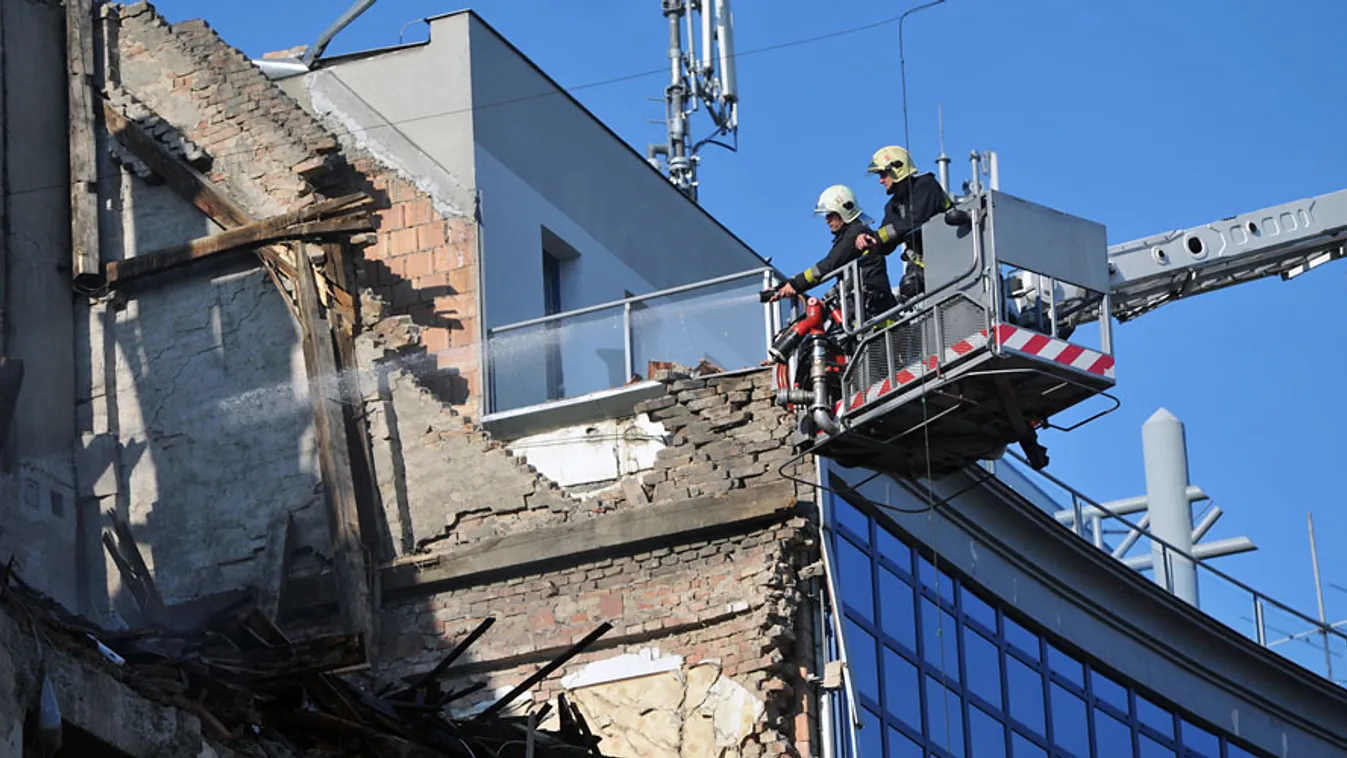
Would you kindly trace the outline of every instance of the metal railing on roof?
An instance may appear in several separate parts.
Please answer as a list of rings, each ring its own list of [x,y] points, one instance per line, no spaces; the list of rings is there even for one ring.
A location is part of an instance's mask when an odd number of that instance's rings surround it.
[[[1119,558],[1142,538],[1161,548],[1162,560],[1172,564],[1174,558],[1186,559],[1196,565],[1200,576],[1208,580],[1199,587],[1204,599],[1198,609],[1261,646],[1273,650],[1305,669],[1341,686],[1347,685],[1347,625],[1322,622],[1258,590],[1150,533],[1148,521],[1132,522],[1045,471],[1032,472],[1027,461],[1013,451],[1007,451],[1006,455],[1024,465],[1004,467],[1014,474],[1010,477],[1002,476],[1003,462],[984,462],[983,467],[1042,510],[1055,515],[1058,509],[1069,508],[1077,514],[1071,527],[1062,525],[1097,548]],[[1048,484],[1064,492],[1070,505],[1059,501],[1042,488],[1041,484]],[[1121,554],[1105,538],[1110,533],[1123,535]],[[1087,508],[1099,516],[1093,523],[1080,516]],[[1119,527],[1111,532],[1099,523],[1116,521]],[[1165,573],[1172,585],[1173,570]],[[1252,615],[1242,615],[1240,607]],[[1166,590],[1173,593],[1173,586],[1166,586]]]
[[[766,349],[786,318],[785,302],[763,304],[757,296],[759,291],[776,285],[780,278],[772,267],[762,267],[488,329],[486,341],[487,382],[485,407],[490,414],[620,387],[648,377],[651,363],[677,363],[691,368],[706,359],[725,371],[756,365],[767,356]]]

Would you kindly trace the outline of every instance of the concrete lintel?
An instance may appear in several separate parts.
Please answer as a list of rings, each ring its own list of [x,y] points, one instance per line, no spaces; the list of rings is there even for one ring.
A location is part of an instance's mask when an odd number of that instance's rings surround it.
[[[722,496],[693,498],[671,503],[661,503],[559,526],[509,535],[454,549],[452,553],[406,558],[381,568],[381,592],[386,603],[399,597],[434,594],[450,587],[497,581],[504,576],[522,575],[546,565],[582,562],[596,557],[635,553],[652,544],[678,544],[718,530],[771,521],[791,511],[798,502],[793,483],[781,481],[767,485],[731,491]],[[300,611],[330,604],[333,600],[330,575],[294,579],[287,594],[295,600],[289,610]]]

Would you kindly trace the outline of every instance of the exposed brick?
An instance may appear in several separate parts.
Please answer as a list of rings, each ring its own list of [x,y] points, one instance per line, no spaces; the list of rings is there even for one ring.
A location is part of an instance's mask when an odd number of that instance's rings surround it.
[[[670,391],[677,393],[683,392],[689,390],[699,389],[705,387],[706,383],[706,379],[684,379],[673,382],[670,387]]]
[[[418,249],[428,251],[442,246],[447,243],[444,222],[427,222],[416,226],[416,233]]]
[[[403,276],[410,279],[419,279],[433,273],[433,258],[429,252],[423,251],[408,254],[404,260]]]
[[[414,227],[431,223],[438,220],[438,216],[430,199],[422,196],[416,196],[402,203],[404,225]]]
[[[475,268],[468,266],[458,266],[450,270],[450,284],[454,291],[458,293],[464,293],[475,292],[477,289],[477,272]]]

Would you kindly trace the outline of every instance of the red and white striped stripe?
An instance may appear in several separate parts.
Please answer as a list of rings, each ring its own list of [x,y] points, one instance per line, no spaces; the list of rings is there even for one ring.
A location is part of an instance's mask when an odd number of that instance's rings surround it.
[[[1023,328],[1002,324],[996,327],[997,340],[1002,347],[1060,363],[1093,374],[1114,379],[1114,360],[1112,356]],[[987,345],[989,336],[985,329],[956,342],[944,351],[943,356],[931,355],[924,360],[915,362],[899,370],[893,377],[889,377],[853,395],[847,403],[840,401],[834,406],[834,415],[841,416],[845,411],[851,411],[874,402],[936,370]]]
[[[984,329],[975,334],[954,343],[943,352],[943,360],[941,355],[930,355],[924,360],[914,362],[898,371],[893,377],[888,377],[860,392],[855,393],[847,406],[847,410],[853,410],[876,400],[921,378],[925,374],[934,372],[943,364],[948,365],[986,345],[988,341],[988,332]],[[839,400],[834,409],[835,415],[841,415],[843,403]]]
[[[1114,360],[1112,356],[1023,328],[1005,324],[997,325],[997,339],[1002,347],[1060,363],[1089,373],[1114,379]]]

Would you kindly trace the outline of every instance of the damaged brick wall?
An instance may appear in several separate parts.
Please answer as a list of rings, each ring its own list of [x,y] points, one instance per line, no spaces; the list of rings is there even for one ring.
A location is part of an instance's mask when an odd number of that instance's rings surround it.
[[[168,604],[242,587],[256,583],[269,522],[280,513],[293,512],[302,550],[295,569],[301,573],[322,570],[329,550],[302,353],[294,319],[256,261],[246,254],[204,263],[111,293],[97,292],[79,307],[79,493],[88,514],[114,508],[129,519]],[[417,322],[421,337],[415,353],[400,353],[396,361],[441,403],[472,403],[478,393],[475,229],[471,218],[447,213],[401,175],[339,140],[201,20],[169,25],[149,3],[101,6],[98,28],[106,77],[102,93],[115,110],[206,176],[255,218],[264,218],[329,197],[364,191],[375,201],[376,233],[357,253],[360,293]],[[104,261],[121,260],[222,229],[156,176],[118,140],[103,132],[99,136]],[[88,565],[91,615],[110,621],[134,608],[119,586],[116,569],[93,550]],[[84,538],[96,546],[96,530]]]
[[[807,688],[800,675],[802,662],[809,660],[808,631],[799,627],[799,610],[804,598],[797,573],[811,555],[805,519],[797,517],[747,533],[722,536],[582,563],[558,571],[514,577],[498,583],[464,588],[387,607],[381,659],[390,662],[379,678],[390,681],[431,667],[486,616],[496,617],[496,624],[470,650],[469,659],[453,677],[457,687],[476,680],[489,682],[483,699],[491,699],[605,621],[615,625],[608,635],[533,690],[530,698],[539,703],[562,693],[576,697],[562,682],[591,664],[652,648],[732,681],[749,696],[737,701],[736,719],[752,715],[733,735],[734,745],[719,744],[726,752],[688,752],[683,740],[697,740],[700,702],[661,703],[639,691],[620,696],[595,686],[591,698],[578,697],[587,720],[605,738],[604,749],[614,756],[692,755],[759,756],[808,739],[796,719]],[[689,728],[665,729],[647,739],[641,734],[647,712],[658,709],[663,719]]]
[[[379,203],[377,241],[362,251],[368,339],[362,339],[362,381],[389,554],[445,553],[532,531],[780,484],[790,420],[771,405],[767,372],[685,380],[639,410],[663,424],[669,436],[656,466],[592,498],[571,497],[454,409],[476,395],[476,238],[472,220],[447,214],[405,178],[325,130],[200,21],[169,26],[146,4],[106,10],[111,98],[130,118],[143,120],[163,143],[175,146],[259,218],[299,206],[315,196],[367,190]],[[89,449],[111,451],[83,469],[88,496],[128,513],[167,600],[243,586],[255,580],[268,523],[278,514],[296,510],[312,571],[322,570],[326,546],[302,369],[293,322],[259,270],[241,261],[155,283],[91,307],[90,343],[90,373],[107,379],[89,393]],[[605,556],[589,556],[527,576],[480,577],[438,594],[390,598],[382,625],[381,677],[399,676],[442,655],[478,617],[495,615],[498,627],[474,650],[473,666],[496,685],[514,684],[551,652],[607,619],[618,625],[608,642],[578,658],[538,688],[540,698],[559,690],[562,675],[625,652],[654,647],[683,659],[683,700],[668,709],[683,725],[654,752],[677,754],[707,736],[698,718],[710,718],[728,755],[795,754],[803,737],[796,718],[806,689],[800,672],[810,659],[798,572],[812,550],[806,520],[787,517]],[[195,210],[147,181],[104,139],[105,154],[118,167],[107,188],[120,257],[213,231]],[[231,418],[219,408],[276,388],[282,413],[264,412],[253,423],[204,435],[202,413],[215,409],[215,422]],[[628,754],[652,754],[629,721],[646,706],[622,706],[602,728],[630,743]],[[739,731],[717,702],[748,708],[749,724]],[[193,554],[171,548],[186,534],[195,536]],[[447,360],[459,373],[453,382],[436,382]],[[594,689],[591,707],[619,696]],[[813,496],[806,486],[796,494],[806,506]]]
[[[399,359],[405,349],[420,345],[425,333],[409,317],[377,319],[375,327],[357,337],[361,392],[369,425],[375,479],[389,531],[390,556],[442,551],[490,537],[519,532],[562,521],[582,506],[456,410],[440,401]]]
[[[604,639],[533,689],[535,702],[565,692],[579,703],[614,755],[809,755],[805,676],[812,672],[812,622],[800,569],[814,561],[811,487],[797,486],[797,508],[769,522],[728,525],[720,533],[612,549],[606,554],[581,556],[546,570],[524,569],[471,578],[435,595],[418,594],[385,601],[378,680],[391,681],[431,667],[487,615],[497,622],[472,649],[457,682],[486,681],[485,700],[511,686],[604,621],[615,626]],[[463,417],[443,407],[400,372],[373,369],[365,392],[376,443],[376,467],[389,468],[397,454],[406,472],[403,515],[418,553],[453,556],[484,541],[564,525],[601,524],[604,518],[734,493],[775,492],[784,484],[778,468],[790,459],[791,417],[771,405],[771,373],[754,371],[671,382],[663,396],[641,403],[636,410],[665,425],[667,444],[652,467],[584,500],[566,494]],[[677,671],[649,681],[622,679],[569,688],[563,682],[592,664],[652,649],[681,660]],[[374,332],[362,337],[364,361],[371,361],[415,335]],[[793,464],[792,475],[809,477],[812,460]],[[394,489],[398,479],[380,475],[382,485]]]

